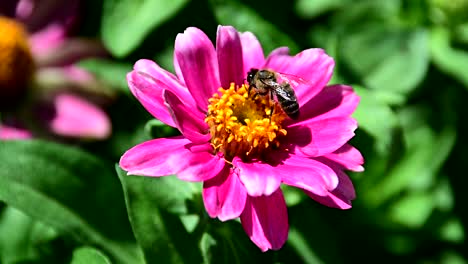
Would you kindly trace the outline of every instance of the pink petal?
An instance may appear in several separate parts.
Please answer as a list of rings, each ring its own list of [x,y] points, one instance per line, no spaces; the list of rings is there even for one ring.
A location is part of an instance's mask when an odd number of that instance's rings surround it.
[[[270,57],[279,56],[289,56],[289,48],[285,46],[283,47],[279,47],[270,52],[270,54],[268,56],[267,61]]]
[[[226,88],[229,87],[232,82],[239,85],[243,83],[244,78],[245,78],[243,73],[242,48],[239,34],[235,28],[231,26],[218,26],[217,38],[216,45],[217,56],[219,68],[219,73],[221,84],[221,86]]]
[[[216,52],[214,47],[210,40],[199,28],[188,27],[183,34],[178,34],[175,43],[175,56],[186,84],[200,111],[207,111],[208,99],[211,98],[220,86],[218,63],[216,56]]]
[[[285,184],[303,189],[321,196],[327,195],[329,191],[335,189],[338,184],[338,179],[337,175],[332,168],[323,163],[310,158],[297,156],[294,155],[284,160],[282,166],[277,166],[276,171],[281,174],[283,184]]]
[[[281,175],[276,171],[276,167],[274,167],[268,164],[255,162],[249,163],[243,163],[240,159],[236,158],[233,160],[233,164],[236,168],[240,179],[246,189],[248,194],[251,196],[271,195],[274,192],[279,188],[281,181]]]
[[[127,80],[131,91],[134,95],[141,103],[152,115],[166,124],[175,127],[175,124],[168,110],[164,103],[163,90],[169,90],[180,98],[183,98],[185,104],[195,106],[195,102],[193,100],[186,87],[185,87],[178,81],[174,75],[161,68],[155,63],[149,60],[138,60],[134,66],[134,70],[127,75]]]
[[[119,166],[123,169],[127,171],[129,175],[157,176],[163,176],[175,174],[178,170],[179,162],[184,160],[187,154],[186,145],[192,143],[188,139],[178,136],[179,137],[167,138],[160,138],[147,141],[135,146],[124,153],[120,159]]]
[[[98,107],[81,97],[67,93],[61,93],[54,96],[52,115],[50,120],[45,120],[48,124],[49,128],[56,134],[63,136],[70,137],[86,138],[105,139],[111,134],[111,123],[106,113]]]
[[[174,69],[175,73],[179,81],[184,84],[185,87],[185,81],[181,70],[180,67],[179,63],[175,54],[175,51],[174,54],[173,59]]]
[[[203,200],[207,211],[210,216],[214,218],[217,217],[222,221],[238,218],[244,209],[247,196],[245,189],[238,177],[226,166],[224,170],[217,176],[204,182],[203,191]]]
[[[360,99],[350,86],[342,85],[333,85],[326,87],[315,96],[300,106],[301,114],[297,123],[303,120],[312,119],[315,121],[334,117],[349,116],[353,113],[357,106]]]
[[[208,152],[202,152],[198,153],[190,153],[184,161],[179,161],[180,168],[176,172],[177,176],[182,180],[189,181],[203,181],[208,180],[219,175],[223,171],[226,166],[226,162],[220,156],[214,155]]]
[[[240,39],[242,44],[243,62],[243,78],[246,78],[248,71],[252,68],[261,68],[265,61],[263,50],[261,45],[255,35],[250,32],[240,33]]]
[[[103,57],[108,55],[108,52],[100,41],[88,39],[80,38],[70,38],[58,44],[56,48],[47,52],[43,52],[37,53],[34,56],[38,67],[45,67],[60,66],[69,65],[74,63],[85,58],[96,57]]]
[[[30,32],[35,32],[46,27],[47,25],[56,24],[61,24],[68,30],[76,20],[78,14],[80,1],[78,0],[61,1],[55,0],[43,0],[39,1],[35,0],[20,0],[17,6],[16,13],[17,19],[26,24]]]
[[[321,49],[308,49],[301,52],[294,56],[284,54],[285,49],[279,49],[269,55],[265,64],[265,67],[277,71],[281,73],[288,74],[299,77],[305,80],[308,84],[301,84],[295,87],[294,88],[300,104],[301,105],[308,101],[314,96],[321,91],[331,78],[334,66],[334,60],[330,57]]]
[[[357,127],[357,123],[352,117],[336,117],[332,118],[315,121],[310,120],[299,123],[299,125],[293,124],[294,126],[288,128],[287,141],[295,145],[297,150],[307,156],[312,157],[320,156],[334,152],[350,140],[354,135],[354,131]]]
[[[207,152],[194,152],[190,151],[191,142],[187,139],[179,136],[170,138],[161,138],[147,141],[135,146],[124,153],[120,160],[119,166],[123,169],[127,171],[129,175],[135,175],[152,176],[157,177],[177,174],[181,178],[188,181],[204,181],[217,175],[224,167],[224,160]]]
[[[241,222],[245,231],[252,241],[264,252],[270,249],[277,250],[283,246],[288,236],[289,225],[286,204],[281,189],[279,189],[270,196],[248,197],[244,211],[240,216]]]
[[[45,53],[51,52],[61,44],[65,41],[66,35],[65,30],[62,25],[58,24],[52,24],[45,28],[40,31],[30,35],[29,40],[30,45],[33,56],[39,58],[43,57]]]
[[[163,96],[169,111],[177,127],[185,137],[189,139],[194,143],[202,143],[210,141],[211,136],[208,125],[204,121],[204,115],[196,110],[180,101],[180,100],[175,94],[168,90],[163,91]]]
[[[43,0],[41,1],[37,1],[29,2],[28,5],[33,5],[32,10],[28,13],[26,9],[31,7],[18,6],[17,13],[20,17],[18,18],[27,26],[28,31],[32,33],[30,38],[31,48],[34,55],[38,55],[45,52],[51,52],[60,44],[61,44],[76,21],[77,16],[79,9],[79,1],[77,0],[64,1],[50,0]]]
[[[55,70],[57,75],[59,75],[63,76],[65,82],[69,83],[74,84],[79,87],[82,86],[87,86],[85,85],[91,86],[91,84],[95,85],[96,79],[94,75],[88,71],[75,65],[67,65],[69,66],[57,67],[45,68],[38,70],[41,71],[48,71]]]
[[[334,162],[346,169],[359,172],[364,171],[362,164],[364,163],[364,159],[359,150],[348,144],[346,144],[340,148],[332,153],[324,155],[325,158]]]
[[[15,1],[8,1],[11,2],[16,2],[16,19],[22,21],[31,15],[34,9],[34,0],[17,0]],[[4,8],[4,6],[1,7]]]
[[[4,140],[23,139],[28,139],[32,138],[32,133],[28,130],[24,128],[16,126],[11,126],[7,124],[0,124],[0,140]]]
[[[335,208],[343,209],[347,209],[351,208],[351,201],[355,199],[356,195],[355,196],[355,191],[352,183],[348,176],[340,169],[336,166],[329,164],[329,165],[335,172],[338,177],[339,181],[338,186],[333,190],[328,193],[328,194],[320,196],[316,194],[312,193],[308,191],[305,191],[306,194],[316,201],[327,206]]]

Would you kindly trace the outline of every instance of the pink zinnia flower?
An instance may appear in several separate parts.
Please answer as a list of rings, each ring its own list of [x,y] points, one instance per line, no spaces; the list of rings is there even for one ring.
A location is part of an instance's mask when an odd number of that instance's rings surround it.
[[[98,83],[91,74],[73,64],[84,57],[107,55],[106,51],[99,42],[90,40],[68,37],[77,19],[80,0],[62,1],[16,0],[9,0],[0,2],[0,32],[2,36],[0,40],[0,110],[1,114],[0,139],[24,138],[33,136],[36,131],[24,133],[11,133],[17,129],[9,124],[9,120],[14,120],[26,131],[30,128],[46,130],[36,133],[42,135],[44,132],[65,137],[103,139],[109,136],[111,132],[111,123],[106,113],[98,106],[86,97],[82,96],[83,92],[97,88]],[[48,111],[47,119],[43,118],[43,111]],[[45,106],[45,110],[37,111],[39,107]],[[80,90],[78,93],[69,90]]]
[[[260,43],[251,32],[239,33],[231,26],[219,26],[217,34],[216,49],[205,34],[197,28],[190,28],[176,37],[174,62],[176,75],[171,74],[150,60],[139,60],[127,77],[131,91],[147,110],[158,119],[180,131],[182,136],[154,139],[140,144],[127,151],[120,160],[120,166],[130,174],[152,176],[177,175],[180,179],[190,181],[203,181],[203,198],[206,210],[210,216],[224,221],[239,217],[248,236],[263,251],[281,248],[287,239],[289,227],[286,204],[280,187],[281,183],[299,188],[315,200],[325,205],[343,209],[350,208],[355,195],[353,185],[343,170],[363,171],[363,159],[358,150],[347,144],[353,135],[358,123],[350,117],[360,100],[351,87],[343,85],[326,86],[333,72],[334,60],[320,49],[307,49],[294,56],[289,56],[287,47],[278,48],[265,58]],[[273,103],[265,96],[254,96],[254,88],[248,94],[248,84],[244,81],[250,68],[264,68],[300,77],[308,82],[294,87],[300,107],[300,117],[296,120],[289,119],[277,103]]]

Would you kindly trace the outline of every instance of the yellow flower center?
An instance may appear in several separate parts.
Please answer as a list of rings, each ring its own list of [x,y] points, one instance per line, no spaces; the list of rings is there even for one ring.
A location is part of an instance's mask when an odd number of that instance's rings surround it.
[[[287,117],[278,104],[267,97],[269,96],[254,96],[255,92],[248,93],[248,85],[244,85],[237,87],[233,84],[227,89],[219,88],[219,93],[214,94],[209,100],[208,112],[205,122],[210,126],[211,139],[211,143],[215,151],[223,153],[226,160],[230,161],[233,157],[237,156],[244,160],[258,158],[266,150],[270,148],[277,148],[281,145],[279,139],[287,134],[287,131],[281,127],[282,121]]]
[[[27,33],[21,24],[11,19],[0,16],[0,94],[3,95],[17,94],[17,89],[23,89],[30,80],[31,77],[34,70],[34,63],[29,46]]]

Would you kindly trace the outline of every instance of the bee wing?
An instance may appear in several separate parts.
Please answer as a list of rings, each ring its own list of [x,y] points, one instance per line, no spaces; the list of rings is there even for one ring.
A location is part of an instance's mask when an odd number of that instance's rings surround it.
[[[279,84],[275,81],[271,79],[261,79],[261,82],[265,85],[270,87],[274,87],[276,90],[276,86],[279,86]]]
[[[311,82],[307,80],[295,75],[284,73],[278,73],[277,71],[278,81],[281,82],[285,82],[289,83],[292,87],[296,87],[300,85],[309,85],[310,83]]]
[[[285,84],[279,85],[278,84],[274,86],[275,92],[277,97],[281,97],[284,100],[291,101],[295,101],[297,100],[294,91],[288,83],[283,83]]]

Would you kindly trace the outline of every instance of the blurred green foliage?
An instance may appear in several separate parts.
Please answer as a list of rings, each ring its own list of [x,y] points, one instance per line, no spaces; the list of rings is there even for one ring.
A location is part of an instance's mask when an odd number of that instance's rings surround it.
[[[468,95],[468,0],[298,0],[291,2],[275,0],[216,0],[172,1],[150,0],[86,0],[80,34],[101,39],[113,56],[106,59],[84,61],[80,63],[115,88],[119,96],[108,111],[113,121],[113,136],[108,141],[79,143],[74,146],[37,140],[22,142],[0,142],[0,215],[0,263],[331,263],[468,263],[467,237],[468,211],[464,202],[468,200],[466,169],[468,158],[466,154],[468,127],[466,119]],[[259,38],[266,54],[278,46],[288,46],[293,53],[312,47],[320,47],[335,58],[336,66],[332,83],[352,84],[362,100],[354,116],[359,122],[359,128],[352,142],[365,156],[365,173],[350,173],[357,195],[351,210],[343,211],[323,207],[293,188],[284,188],[289,211],[290,231],[288,242],[281,251],[262,253],[249,241],[238,221],[221,222],[209,218],[204,211],[199,185],[180,181],[172,177],[161,179],[130,177],[114,166],[123,152],[138,143],[151,138],[172,135],[178,133],[151,117],[128,91],[124,76],[139,58],[153,59],[164,68],[173,71],[173,46],[176,35],[189,26],[199,27],[215,41],[217,24],[232,25],[240,31],[251,31]]]

